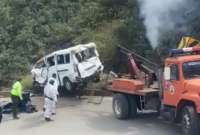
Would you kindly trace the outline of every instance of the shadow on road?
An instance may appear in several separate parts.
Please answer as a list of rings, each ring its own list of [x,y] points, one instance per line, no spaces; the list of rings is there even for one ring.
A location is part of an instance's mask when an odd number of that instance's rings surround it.
[[[43,114],[40,113],[39,115],[37,112],[37,115],[34,115],[23,120],[24,125],[23,125],[19,128],[24,130],[33,128],[43,126],[44,124],[48,124],[47,123],[44,119]]]
[[[158,119],[157,115],[153,113],[147,114],[139,114],[137,118],[136,119],[126,120],[117,120],[114,116],[109,113],[106,113],[102,111],[103,112],[93,112],[97,115],[94,117],[88,117],[88,121],[87,122],[88,126],[89,126],[97,130],[105,131],[106,133],[113,132],[125,134],[129,134],[129,133],[141,135],[181,135],[180,127],[176,125],[166,121]]]

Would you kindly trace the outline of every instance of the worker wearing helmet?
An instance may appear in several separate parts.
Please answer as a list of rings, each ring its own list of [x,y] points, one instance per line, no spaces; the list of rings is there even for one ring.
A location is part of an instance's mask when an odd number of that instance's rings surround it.
[[[22,80],[19,78],[18,77],[17,81],[15,81],[12,87],[11,93],[12,107],[13,115],[13,119],[19,119],[18,114],[18,113],[19,107],[18,109],[19,105],[19,104],[22,99],[22,88],[23,90],[22,85],[20,81]]]

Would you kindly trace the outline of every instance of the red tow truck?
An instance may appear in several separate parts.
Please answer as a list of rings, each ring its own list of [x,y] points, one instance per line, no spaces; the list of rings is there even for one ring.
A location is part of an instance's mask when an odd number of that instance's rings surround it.
[[[131,117],[133,118],[137,117],[137,113],[146,110],[154,110],[158,112],[163,117],[174,122],[181,123],[182,129],[184,135],[200,135],[200,122],[199,120],[200,108],[200,48],[199,47],[176,49],[172,49],[169,56],[165,60],[163,66],[159,66],[134,52],[127,49],[123,47],[119,47],[120,52],[128,56],[129,73],[129,77],[121,77],[113,79],[112,84],[111,90],[113,94],[113,111],[117,119],[127,119]],[[138,65],[137,63],[141,63]]]

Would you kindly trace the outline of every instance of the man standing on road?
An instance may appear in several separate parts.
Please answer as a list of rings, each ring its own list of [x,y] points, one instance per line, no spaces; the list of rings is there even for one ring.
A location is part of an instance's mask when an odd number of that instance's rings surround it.
[[[18,114],[19,107],[18,109],[19,105],[19,104],[22,99],[22,85],[20,81],[21,81],[21,79],[17,79],[17,81],[13,84],[11,92],[11,98],[12,102],[13,106],[12,104],[13,115],[13,119],[19,119]]]
[[[49,79],[52,80],[56,83],[53,84],[54,88],[54,93],[55,91],[56,97],[55,102],[53,104],[52,114],[55,115],[56,114],[56,110],[57,98],[58,94],[59,96],[58,89],[58,84],[56,79],[57,77],[57,75],[55,73],[51,76],[53,77]]]
[[[44,95],[45,99],[44,104],[44,109],[45,107],[44,116],[46,121],[50,121],[52,120],[52,116],[54,112],[55,114],[55,105],[57,101],[57,83],[55,79],[54,78],[50,78],[47,83],[44,89]]]

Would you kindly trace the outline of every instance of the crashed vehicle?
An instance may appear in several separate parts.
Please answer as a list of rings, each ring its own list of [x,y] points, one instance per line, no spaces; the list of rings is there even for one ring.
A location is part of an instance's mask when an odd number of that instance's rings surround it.
[[[44,57],[38,61],[36,63],[33,68],[31,72],[33,77],[34,82],[34,86],[39,84],[42,88],[45,84],[46,80],[51,77],[55,72],[57,75],[57,81],[62,88],[66,91],[70,93],[74,93],[79,86],[84,86],[86,85],[88,81],[94,81],[92,80],[98,81],[100,76],[100,73],[103,71],[104,67],[101,62],[99,58],[99,55],[97,51],[95,43],[91,43],[87,44],[83,44],[72,47],[54,52]]]

